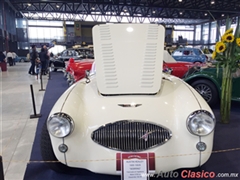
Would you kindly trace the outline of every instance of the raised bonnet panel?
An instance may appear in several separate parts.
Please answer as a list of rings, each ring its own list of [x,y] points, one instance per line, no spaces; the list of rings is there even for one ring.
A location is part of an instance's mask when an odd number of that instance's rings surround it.
[[[148,24],[108,24],[104,25],[98,25],[93,28],[93,37],[95,57],[96,67],[96,74],[98,90],[99,90],[101,94],[109,95],[118,94],[156,94],[160,89],[161,85],[162,71],[164,40],[165,31],[162,25]]]

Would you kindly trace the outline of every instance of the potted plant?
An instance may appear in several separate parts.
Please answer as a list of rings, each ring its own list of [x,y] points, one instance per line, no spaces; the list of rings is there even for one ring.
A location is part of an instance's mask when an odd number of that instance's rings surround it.
[[[217,67],[219,73],[219,68],[222,68],[222,77],[221,98],[221,105],[220,109],[221,119],[221,123],[229,123],[230,119],[231,104],[232,94],[232,81],[233,75],[239,67],[240,53],[240,31],[239,26],[240,22],[240,18],[238,18],[237,26],[235,32],[235,34],[233,34],[233,28],[230,28],[231,23],[229,19],[227,19],[226,24],[226,31],[221,37],[221,41],[217,42],[216,45],[215,50],[212,55],[213,59],[217,60]]]

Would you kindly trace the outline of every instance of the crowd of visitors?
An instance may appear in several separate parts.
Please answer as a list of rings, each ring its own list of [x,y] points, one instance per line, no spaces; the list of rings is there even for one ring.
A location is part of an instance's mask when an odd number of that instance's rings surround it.
[[[52,58],[53,54],[48,52],[48,49],[46,45],[43,45],[40,52],[37,51],[36,46],[37,45],[32,45],[32,49],[30,53],[30,59],[31,65],[28,72],[31,75],[37,75],[41,72],[42,75],[46,75],[48,71],[48,69],[50,58],[51,56]],[[9,63],[9,66],[14,66],[16,63],[17,54],[15,52],[7,51],[9,52],[3,51],[5,52],[0,51],[0,63]]]
[[[17,54],[14,52],[8,51],[7,54],[5,50],[4,52],[0,52],[2,58],[1,59],[1,62],[8,62],[10,67],[11,66],[12,66],[16,64],[16,60]],[[2,59],[3,58],[4,56],[4,59]]]
[[[7,69],[7,64],[5,63],[9,63],[9,66],[11,66],[15,65],[17,54],[14,52],[8,51],[6,54],[6,51],[2,52],[1,50],[0,52],[0,67],[2,68],[0,68],[2,71],[6,71]]]
[[[42,75],[46,75],[48,70],[49,62],[50,58],[50,54],[49,53],[46,45],[43,45],[40,52],[38,53],[35,45],[32,45],[32,52],[30,53],[30,57],[31,65],[28,73],[32,75],[37,75],[39,74],[39,70],[41,69],[41,73]]]

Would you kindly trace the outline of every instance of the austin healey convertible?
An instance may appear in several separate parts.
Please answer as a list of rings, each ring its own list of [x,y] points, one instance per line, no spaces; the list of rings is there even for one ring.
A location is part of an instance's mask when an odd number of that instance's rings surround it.
[[[65,173],[72,168],[86,169],[96,173],[109,174],[124,173],[130,167],[135,165],[150,173],[166,172],[181,168],[188,168],[201,166],[209,159],[212,149],[215,124],[215,117],[210,107],[197,91],[177,77],[162,72],[165,30],[163,26],[155,24],[106,24],[94,26],[93,33],[96,73],[86,73],[86,77],[69,87],[56,103],[50,113],[42,130],[41,141],[41,153],[44,161],[57,161],[62,163],[48,163],[53,170]]]

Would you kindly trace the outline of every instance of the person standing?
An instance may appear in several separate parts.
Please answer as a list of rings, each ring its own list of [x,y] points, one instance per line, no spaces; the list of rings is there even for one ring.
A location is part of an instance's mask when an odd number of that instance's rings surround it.
[[[6,56],[9,64],[9,66],[13,66],[13,56],[11,52],[9,51]]]
[[[48,57],[47,52],[44,48],[43,46],[40,53],[39,52],[39,57],[41,62],[41,66],[42,68],[41,73],[42,75],[46,75],[46,66]]]
[[[5,59],[6,57],[2,51],[0,51],[0,63],[5,63]]]
[[[16,63],[16,59],[17,55],[15,52],[12,52],[13,60],[13,65],[17,64]]]
[[[46,58],[45,56],[46,61],[44,69],[45,69],[44,73],[43,73],[45,76],[48,71],[49,64],[50,58],[50,54],[49,53],[46,45],[44,45],[43,48],[46,54]]]
[[[2,71],[6,71],[7,70],[6,67],[7,67],[6,64],[6,58],[5,60],[6,57],[2,51],[0,51],[0,68]]]
[[[28,73],[32,75],[36,75],[35,70],[35,62],[38,57],[38,54],[36,49],[36,45],[32,45],[32,52],[30,53],[30,57],[31,65],[29,69],[29,72]]]
[[[36,66],[36,74],[38,80],[38,76],[40,72],[41,66],[41,62],[39,58],[37,58],[35,62]]]

